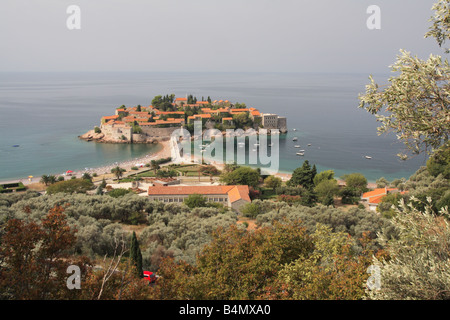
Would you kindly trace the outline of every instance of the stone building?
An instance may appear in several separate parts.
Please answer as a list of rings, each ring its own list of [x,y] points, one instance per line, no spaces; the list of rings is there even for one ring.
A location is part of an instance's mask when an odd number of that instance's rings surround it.
[[[281,117],[276,114],[262,113],[261,116],[262,120],[262,124],[265,129],[279,129],[282,133],[287,131],[287,122],[286,117]]]

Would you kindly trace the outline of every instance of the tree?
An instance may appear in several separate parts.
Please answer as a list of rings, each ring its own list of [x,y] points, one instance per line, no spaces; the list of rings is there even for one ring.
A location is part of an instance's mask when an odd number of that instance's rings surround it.
[[[266,187],[274,190],[275,192],[276,188],[281,187],[282,183],[282,179],[278,177],[270,175],[265,180],[264,178],[264,183]]]
[[[241,213],[246,217],[255,218],[258,214],[262,213],[261,204],[261,202],[255,201],[253,201],[253,202],[245,204],[241,209]]]
[[[360,196],[363,192],[367,191],[367,179],[360,173],[353,173],[345,175],[342,178],[344,179],[347,188],[352,189],[356,192],[354,193]]]
[[[87,172],[86,172],[82,175],[82,179],[88,180],[92,182],[92,176]]]
[[[390,184],[388,180],[386,178],[382,177],[376,180],[376,182],[377,188],[381,188],[388,187]]]
[[[190,194],[184,201],[184,202],[189,208],[206,207],[207,199],[207,198],[200,194]]]
[[[253,122],[249,116],[249,113],[247,112],[242,112],[234,115],[233,116],[233,121],[237,129],[238,128],[243,129],[247,128],[252,127],[253,123]]]
[[[441,0],[434,4],[432,8],[435,12],[435,14],[429,21],[433,22],[433,25],[429,29],[429,30],[425,35],[425,37],[434,37],[440,47],[450,38],[450,6],[448,0]],[[446,49],[446,53],[449,53],[449,49]]]
[[[450,179],[450,144],[449,144],[442,147],[435,152],[432,157],[427,160],[426,166],[429,173],[434,177],[438,177],[441,173],[445,179]]]
[[[399,75],[389,78],[389,85],[381,89],[370,75],[370,83],[366,87],[366,93],[359,96],[360,103],[359,107],[365,109],[376,116],[381,125],[378,129],[379,134],[394,132],[406,147],[407,152],[414,154],[426,153],[431,154],[441,146],[448,143],[450,127],[449,115],[450,89],[449,81],[450,77],[450,67],[447,59],[443,60],[441,56],[430,54],[428,60],[423,60],[412,56],[410,52],[401,50],[396,62],[391,66],[391,70]],[[433,25],[425,37],[435,37],[440,47],[449,38],[450,34],[449,12],[450,0],[439,0],[432,8],[435,12],[435,16],[431,18]],[[405,153],[399,153],[399,158],[406,160],[409,156]]]
[[[66,271],[68,265],[77,264],[84,274],[86,259],[82,264],[83,258],[73,259],[69,254],[75,242],[75,230],[69,227],[65,216],[63,207],[57,206],[49,211],[48,215],[42,218],[40,224],[17,219],[10,219],[6,224],[0,243],[0,259],[2,263],[0,271],[0,296],[4,299],[20,300],[25,299],[61,299],[70,295],[65,285]]]
[[[108,195],[114,198],[118,198],[123,196],[132,192],[131,190],[123,188],[117,188],[108,192],[107,195]]]
[[[311,190],[314,186],[314,180],[315,174],[313,169],[310,165],[308,160],[305,160],[302,166],[294,170],[290,180],[288,181],[288,185],[291,186],[301,186],[305,188],[306,189]]]
[[[309,256],[302,256],[288,264],[286,264],[278,274],[278,280],[268,293],[268,297],[279,297],[286,294],[290,299],[301,300],[361,300],[365,295],[365,289],[367,280],[369,276],[367,269],[371,263],[372,251],[368,249],[364,249],[362,253],[358,255],[352,248],[354,244],[354,240],[345,233],[341,232],[337,233],[333,233],[331,228],[318,224],[315,231],[311,236],[315,249]]]
[[[111,173],[113,173],[117,179],[118,181],[118,183],[120,183],[120,179],[123,175],[124,172],[126,172],[126,170],[118,166],[116,167],[112,169],[111,168]]]
[[[386,246],[387,253],[390,259],[374,259],[373,264],[380,268],[381,285],[379,289],[368,291],[369,299],[394,300],[404,300],[408,299],[423,300],[450,300],[450,225],[448,221],[448,210],[443,210],[439,213],[433,212],[429,203],[426,204],[423,212],[407,205],[402,200],[396,214],[391,220],[398,233],[397,237],[389,238],[383,232],[380,239]]]
[[[76,179],[72,179],[55,183],[49,186],[46,191],[50,195],[58,193],[85,193],[89,190],[93,189],[94,188],[94,184],[90,180],[82,179],[78,179],[74,178]]]
[[[136,270],[135,271],[138,277],[141,278],[143,277],[142,256],[138,240],[137,239],[136,234],[133,230],[130,247],[130,258],[132,262],[132,264],[135,268]]]
[[[268,227],[249,232],[233,225],[227,229],[220,229],[214,233],[212,242],[205,246],[197,261],[199,275],[197,286],[204,288],[203,298],[210,299],[255,299],[263,294],[266,288],[272,281],[284,264],[289,263],[300,256],[306,256],[312,249],[312,242],[299,222],[286,223],[282,222],[276,222],[273,227]]]
[[[42,183],[46,185],[46,187],[49,183],[49,176],[47,175],[42,175],[40,181],[40,183]]]
[[[156,160],[152,159],[154,160],[151,160],[150,165],[151,169],[153,170],[155,175],[156,175],[157,170],[161,168],[160,167]]]
[[[313,179],[315,187],[316,186],[321,182],[324,180],[329,180],[334,179],[334,170],[325,170],[315,175],[314,179]]]
[[[314,189],[315,192],[320,202],[325,205],[332,205],[333,203],[333,197],[339,193],[339,187],[336,180],[332,179],[333,180],[324,180],[319,183]]]
[[[240,167],[229,173],[225,173],[221,176],[221,180],[228,185],[247,185],[253,187],[257,187],[260,181],[260,175],[258,171],[249,167]]]

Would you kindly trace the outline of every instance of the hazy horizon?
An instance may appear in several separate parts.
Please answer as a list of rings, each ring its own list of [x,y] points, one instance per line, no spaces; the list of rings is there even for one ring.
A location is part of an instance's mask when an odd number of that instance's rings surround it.
[[[153,1],[137,0],[98,0],[94,2],[85,0],[56,1],[3,0],[0,5],[0,29],[7,31],[0,33],[0,72],[258,72],[303,73],[374,73],[387,74],[400,49],[404,49],[421,58],[427,58],[430,53],[442,54],[443,50],[439,48],[433,39],[423,39],[430,24],[432,0],[399,0],[394,2],[386,0],[369,1],[365,0],[302,0],[230,0],[226,1],[200,0],[157,0]],[[65,24],[70,15],[66,11],[70,5],[77,5],[81,10],[81,30],[69,30]],[[366,11],[371,4],[381,8],[381,30],[369,30],[365,24],[370,15]]]

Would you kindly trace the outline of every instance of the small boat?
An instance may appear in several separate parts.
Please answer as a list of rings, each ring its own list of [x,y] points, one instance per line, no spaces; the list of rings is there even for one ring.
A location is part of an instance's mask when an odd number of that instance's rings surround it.
[[[299,152],[303,152],[302,153],[306,151],[304,150],[299,150]]]
[[[298,130],[294,128],[293,131],[297,131]]]
[[[366,154],[365,158],[368,159],[372,159],[372,157],[371,156],[367,156]]]
[[[296,155],[303,156],[304,156],[304,153],[302,152],[297,152]]]
[[[293,141],[297,141],[298,139],[299,138],[295,137],[294,136]]]
[[[311,146],[311,144],[308,144],[308,146]]]
[[[298,145],[293,146],[296,148],[300,148],[302,146]]]

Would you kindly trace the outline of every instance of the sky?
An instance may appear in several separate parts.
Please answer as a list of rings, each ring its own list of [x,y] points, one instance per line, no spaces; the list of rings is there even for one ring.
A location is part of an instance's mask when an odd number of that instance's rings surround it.
[[[116,71],[175,72],[284,72],[387,73],[402,48],[422,58],[427,58],[430,53],[444,54],[433,39],[423,39],[430,25],[433,0],[152,0],[0,0],[0,72],[11,72]],[[380,29],[371,30],[367,26],[367,21],[372,14],[366,13],[369,5],[377,5],[380,9]],[[71,4],[80,7],[80,29],[69,30],[67,20],[73,21],[67,9]]]

